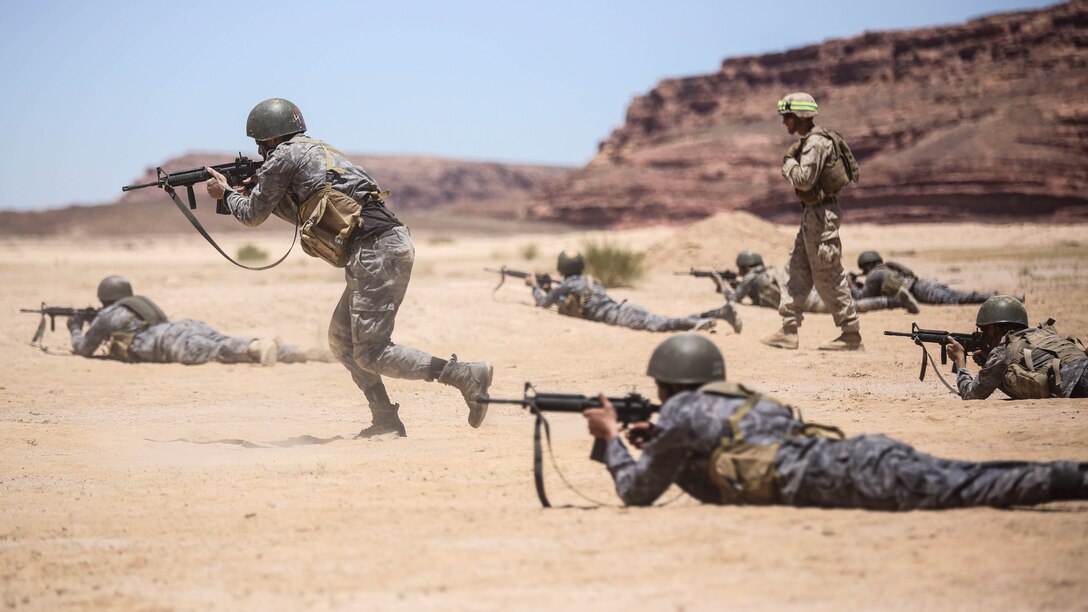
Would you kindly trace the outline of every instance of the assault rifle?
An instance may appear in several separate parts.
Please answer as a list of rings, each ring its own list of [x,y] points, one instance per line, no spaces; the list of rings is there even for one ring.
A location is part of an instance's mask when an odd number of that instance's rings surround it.
[[[518,270],[510,269],[503,265],[499,269],[485,268],[485,271],[499,273],[500,275],[500,281],[493,290],[493,295],[504,283],[507,276],[524,279],[532,275],[534,276],[538,285],[543,290],[548,291],[551,287],[554,281],[549,274],[535,274]]]
[[[712,275],[716,273],[728,284],[735,289],[740,282],[740,278],[736,272],[731,270],[724,270],[716,271],[691,268],[688,272],[676,272],[675,275],[689,275],[698,278],[712,278]]]
[[[551,507],[544,489],[541,432],[543,428],[551,452],[550,427],[544,417],[544,412],[582,413],[585,409],[601,407],[599,397],[576,394],[556,393],[538,393],[530,382],[525,382],[523,399],[507,399],[478,396],[475,401],[491,404],[508,404],[519,405],[525,408],[536,417],[534,432],[534,478],[538,497],[544,507]],[[625,427],[634,422],[648,421],[654,413],[659,412],[660,406],[639,394],[633,392],[624,396],[607,398],[615,409],[618,421]],[[600,439],[595,439],[589,459],[603,463],[606,461],[606,442]]]
[[[982,333],[978,331],[971,333],[959,333],[940,330],[923,329],[918,327],[917,323],[912,323],[911,332],[884,331],[884,335],[890,336],[909,337],[922,349],[923,353],[919,379],[924,381],[928,362],[932,360],[925,348],[923,343],[935,343],[940,345],[941,364],[947,364],[947,346],[949,338],[953,338],[962,345],[967,353],[972,353],[983,348]]]
[[[203,183],[213,177],[203,167],[172,173],[167,173],[159,166],[156,170],[158,179],[152,182],[141,184],[123,186],[121,191],[126,192],[151,187],[158,187],[164,189],[171,197],[175,197],[175,187],[185,187],[187,191],[189,208],[196,209],[196,204],[193,186],[199,183]],[[243,186],[244,182],[254,176],[262,165],[264,161],[254,161],[240,154],[233,162],[210,166],[223,175],[231,186]],[[217,202],[216,213],[228,215],[231,213],[224,200],[220,198]]]
[[[44,336],[46,324],[46,317],[49,316],[50,330],[55,332],[55,321],[56,317],[72,317],[93,318],[98,315],[99,309],[89,307],[82,309],[63,307],[47,307],[43,301],[40,309],[20,309],[20,312],[27,313],[37,313],[41,315],[41,320],[33,338],[32,337],[31,344],[40,343]]]

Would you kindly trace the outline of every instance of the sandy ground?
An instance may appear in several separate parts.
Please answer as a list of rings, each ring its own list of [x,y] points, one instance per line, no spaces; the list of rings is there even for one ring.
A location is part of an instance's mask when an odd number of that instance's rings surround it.
[[[309,345],[322,342],[329,316],[343,288],[342,273],[297,252],[275,270],[255,274],[232,267],[195,236],[150,240],[2,242],[0,258],[0,601],[6,608],[59,609],[504,609],[714,609],[849,608],[1088,609],[1088,503],[1057,503],[1032,509],[893,513],[842,510],[701,506],[685,496],[662,508],[619,508],[605,468],[587,460],[590,443],[580,416],[552,418],[557,463],[574,486],[610,507],[540,509],[531,484],[531,418],[516,407],[493,407],[482,429],[470,429],[457,391],[425,382],[388,381],[409,432],[408,438],[275,447],[267,443],[303,436],[351,436],[370,421],[362,397],[340,365],[135,365],[67,356],[64,324],[47,337],[49,354],[27,344],[38,319],[17,310],[40,304],[90,306],[99,278],[121,272],[175,318],[197,318],[233,335],[273,335]],[[637,287],[612,292],[666,314],[683,314],[720,305],[708,281],[672,274],[694,265],[729,265],[742,247],[760,250],[771,264],[783,262],[794,231],[741,216],[715,218],[688,228],[581,234],[506,233],[492,238],[433,230],[416,232],[417,267],[394,339],[436,354],[495,363],[494,396],[518,396],[526,379],[545,391],[653,393],[644,369],[651,350],[666,337],[566,318],[530,306],[528,290],[512,279],[492,297],[496,278],[481,269],[502,264],[548,271],[558,250],[600,237],[652,253],[653,269]],[[836,334],[827,315],[806,319],[799,352],[774,351],[757,341],[778,327],[776,312],[745,306],[743,335],[722,329],[709,337],[726,353],[729,375],[799,405],[808,420],[839,425],[849,433],[886,433],[935,454],[962,459],[1088,460],[1088,400],[960,402],[932,378],[918,382],[919,351],[907,340],[881,336],[884,329],[907,330],[914,319],[927,327],[971,331],[975,307],[928,307],[915,317],[900,311],[863,314],[864,353],[827,355],[814,348]],[[1054,316],[1065,333],[1088,337],[1088,247],[1083,226],[850,226],[843,233],[849,263],[870,247],[954,286],[1025,291],[1032,320]],[[277,234],[227,235],[228,253],[249,241],[275,253],[284,247]],[[548,484],[555,504],[588,506],[549,471]],[[180,438],[201,441],[244,439],[264,447],[162,441]],[[541,256],[526,262],[519,254],[535,243]]]

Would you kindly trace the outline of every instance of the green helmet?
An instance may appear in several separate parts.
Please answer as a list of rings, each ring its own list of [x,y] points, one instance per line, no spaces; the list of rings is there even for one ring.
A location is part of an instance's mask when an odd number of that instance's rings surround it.
[[[647,375],[659,382],[678,384],[697,384],[725,380],[726,376],[724,358],[716,345],[709,340],[697,334],[687,333],[674,336],[664,341],[654,350],[647,368]]]
[[[815,117],[818,113],[818,106],[814,98],[810,94],[803,92],[795,92],[787,95],[778,102],[778,113],[781,115],[792,114],[800,118],[810,118]]]
[[[865,251],[860,254],[857,261],[857,264],[859,268],[863,267],[869,264],[879,264],[884,262],[882,258],[876,251]]]
[[[105,278],[100,282],[97,291],[98,300],[104,304],[112,303],[124,298],[133,296],[133,291],[130,282],[124,277],[117,275],[113,275]]]
[[[585,260],[581,253],[574,251],[564,251],[559,256],[557,264],[557,268],[560,273],[565,276],[580,274],[584,271],[585,265]]]
[[[301,112],[296,105],[287,100],[280,98],[271,98],[261,102],[252,109],[247,119],[246,132],[247,136],[259,141],[264,141],[287,135],[303,132],[307,129]]]
[[[738,268],[743,267],[753,267],[759,265],[764,265],[761,255],[748,250],[743,250],[738,255],[736,259],[736,265]]]
[[[976,319],[976,325],[980,327],[987,325],[1006,323],[1014,323],[1025,327],[1029,326],[1027,311],[1023,304],[1014,297],[1005,295],[998,295],[990,298],[980,306]]]

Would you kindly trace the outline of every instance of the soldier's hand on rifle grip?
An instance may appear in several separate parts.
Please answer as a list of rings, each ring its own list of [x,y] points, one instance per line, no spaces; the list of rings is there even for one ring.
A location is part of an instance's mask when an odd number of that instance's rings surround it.
[[[257,180],[256,176],[252,176],[244,180],[240,186],[242,195],[249,197],[253,188],[256,186]]]
[[[716,286],[716,290],[719,294],[724,290],[725,284],[723,279],[720,274],[716,271],[710,271],[710,277]]]
[[[955,372],[966,366],[966,352],[963,346],[951,336],[947,336],[947,352],[952,362],[952,371]]]
[[[534,274],[530,274],[524,278],[524,285],[532,287],[537,287],[537,282]]]
[[[606,396],[602,393],[598,396],[601,406],[597,408],[590,408],[583,411],[583,416],[587,419],[587,423],[590,434],[596,438],[608,441],[618,436],[620,432],[620,428],[615,409]]]
[[[231,187],[223,175],[211,167],[205,167],[205,170],[213,177],[206,181],[206,187],[208,195],[215,200],[223,199],[224,195]]]
[[[649,422],[639,422],[630,424],[628,428],[627,439],[635,448],[642,449],[645,443],[649,441],[653,434],[654,425]]]

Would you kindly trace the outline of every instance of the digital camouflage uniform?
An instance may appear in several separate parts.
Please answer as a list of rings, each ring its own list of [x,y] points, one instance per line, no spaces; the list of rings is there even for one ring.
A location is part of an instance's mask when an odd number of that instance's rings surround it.
[[[928,278],[918,278],[910,269],[895,262],[885,262],[876,265],[865,276],[865,281],[862,287],[852,287],[852,293],[856,299],[893,295],[899,286],[906,288],[918,302],[928,304],[967,304],[982,303],[998,293],[992,292],[963,292],[952,289],[936,280]]]
[[[329,330],[330,347],[337,360],[347,368],[367,399],[376,423],[382,421],[403,434],[403,426],[396,415],[398,406],[389,400],[382,376],[415,380],[439,380],[452,386],[458,386],[446,376],[453,368],[442,369],[448,363],[416,348],[393,343],[392,338],[396,317],[409,284],[415,253],[409,230],[373,195],[379,192],[378,185],[365,171],[334,149],[329,148],[335,167],[342,170],[334,175],[333,189],[352,197],[362,205],[362,229],[351,234],[348,261],[345,267],[346,287],[334,311]],[[258,173],[256,185],[248,197],[232,191],[227,192],[227,202],[234,216],[248,226],[258,226],[273,214],[293,225],[297,223],[300,203],[326,186],[326,155],[322,146],[306,137],[297,136],[271,149]],[[467,395],[472,426],[478,426],[487,408],[474,407]],[[481,392],[485,393],[491,374]]]
[[[1088,499],[1088,463],[1062,461],[1047,463],[1021,462],[972,462],[941,459],[918,451],[904,443],[879,435],[859,435],[841,440],[797,435],[805,425],[793,416],[791,409],[769,398],[761,398],[739,421],[742,438],[753,445],[781,444],[774,456],[774,497],[766,502],[790,505],[895,510],[934,509],[980,506],[1032,505],[1059,499]],[[701,392],[682,392],[670,398],[662,407],[657,424],[638,461],[633,459],[619,437],[613,438],[607,446],[607,464],[621,499],[628,505],[649,505],[674,483],[691,496],[705,503],[731,503],[711,477],[711,457],[731,428],[727,426],[729,419],[748,400]]]
[[[786,283],[781,282],[774,267],[760,265],[752,268],[740,279],[736,288],[731,290],[728,286],[723,288],[723,294],[729,302],[740,302],[747,296],[755,306],[778,309],[781,303],[781,285]],[[873,297],[855,300],[858,313],[898,307],[885,297]],[[803,305],[803,312],[829,314],[830,310],[813,287]]]
[[[968,368],[961,368],[957,374],[957,385],[960,396],[965,400],[988,398],[998,388],[1012,399],[1071,398],[1088,398],[1088,358],[1082,346],[1059,334],[1053,329],[1052,324],[1010,332],[990,352],[977,377],[973,379]],[[1018,368],[1021,374],[1025,371],[1039,373],[1040,378],[1038,386],[1022,384],[1023,378],[1016,376]],[[1048,349],[1038,348],[1043,343],[1048,343]],[[1027,361],[1029,353],[1032,362],[1029,368]]]
[[[678,331],[700,329],[711,326],[713,318],[696,315],[675,318],[665,317],[653,314],[636,304],[626,301],[617,304],[606,292],[599,282],[581,274],[569,276],[546,292],[539,287],[531,288],[536,306],[546,308],[557,304],[560,308],[560,312],[566,314],[565,302],[581,300],[582,317],[588,320],[640,330],[656,332]]]
[[[254,338],[225,336],[202,322],[189,319],[164,322],[149,326],[133,311],[117,303],[104,307],[92,321],[85,333],[82,328],[84,321],[77,317],[69,318],[73,353],[86,357],[92,356],[101,345],[111,345],[111,339],[116,333],[135,334],[129,349],[130,362],[178,363],[193,365],[216,361],[227,363],[259,362],[260,354],[249,350]],[[278,361],[290,363],[307,361],[311,354],[295,345],[278,345]]]
[[[783,296],[779,311],[783,318],[783,328],[797,328],[803,320],[803,309],[813,287],[832,315],[835,325],[845,332],[860,332],[857,309],[850,291],[850,285],[841,261],[842,251],[839,229],[841,222],[841,211],[836,195],[827,195],[817,203],[804,205],[801,225],[791,252],[788,267],[787,295]],[[821,175],[826,166],[834,162],[839,156],[832,139],[822,135],[817,127],[804,139],[799,158],[786,157],[781,172],[797,192],[809,192],[816,188]]]

